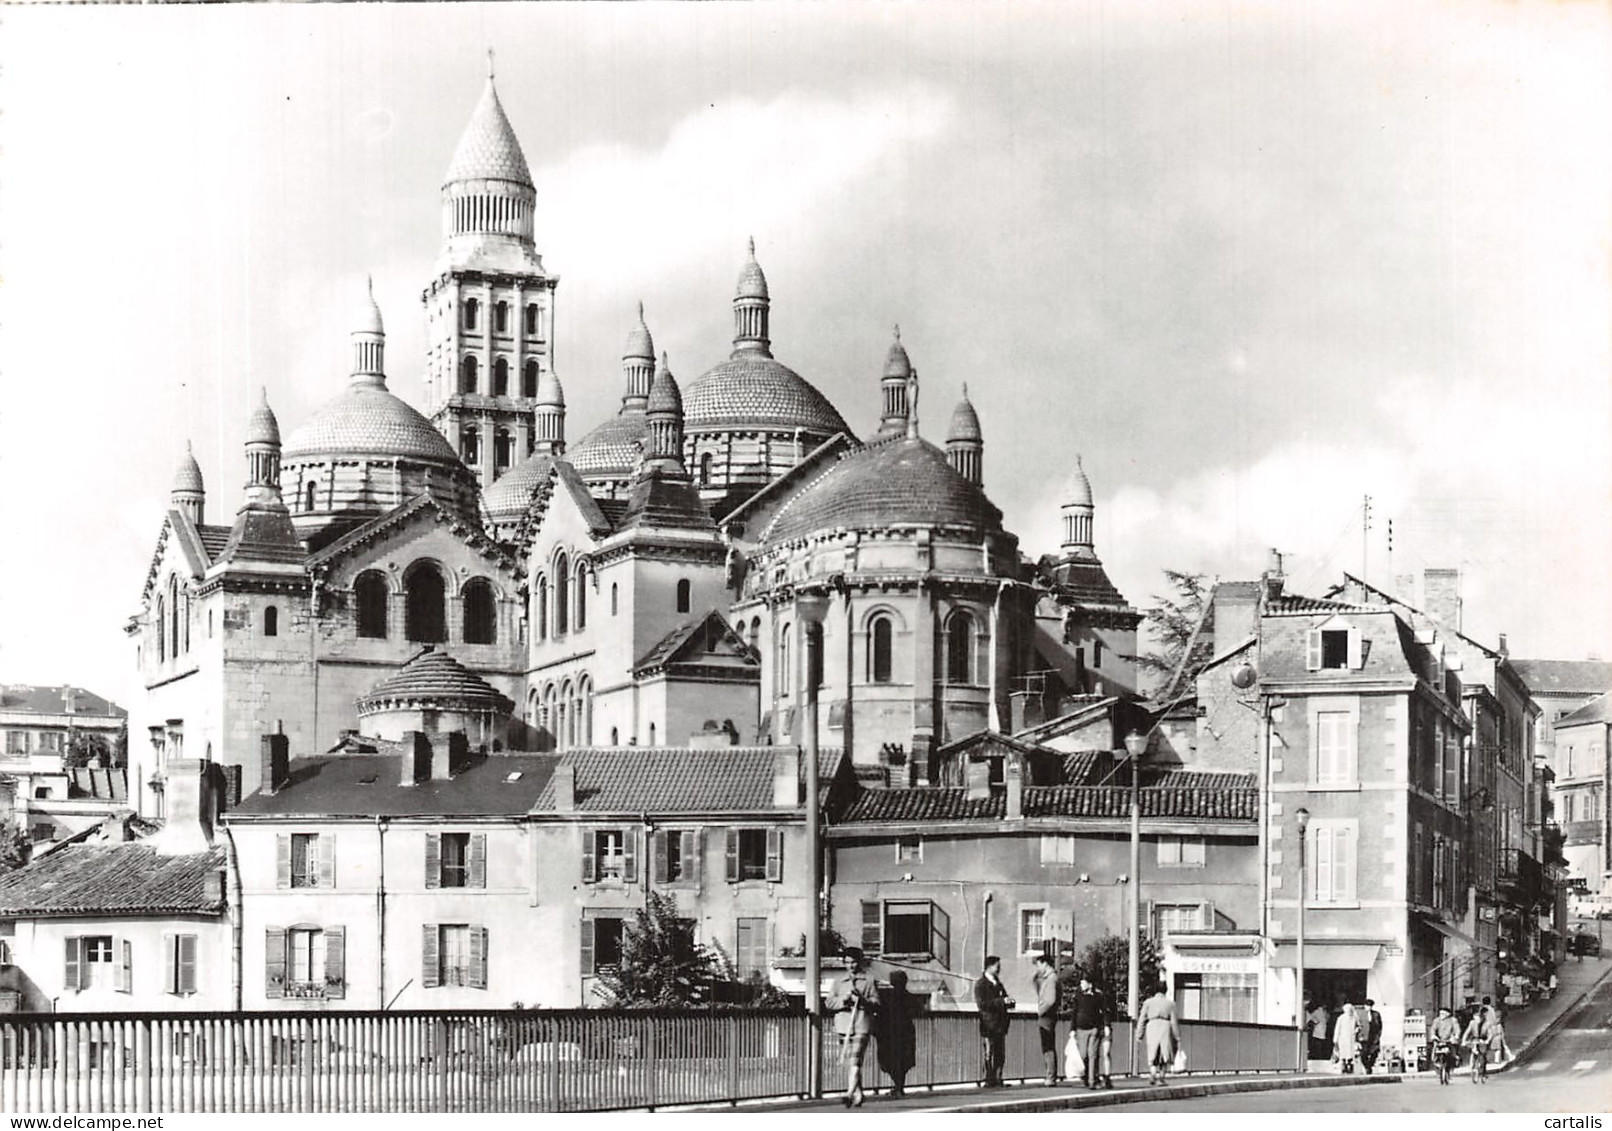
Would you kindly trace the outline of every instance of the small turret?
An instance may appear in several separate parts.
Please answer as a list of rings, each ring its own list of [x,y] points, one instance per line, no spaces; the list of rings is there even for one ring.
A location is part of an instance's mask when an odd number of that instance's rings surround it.
[[[909,383],[917,378],[902,340],[898,324],[894,329],[893,340],[889,348],[881,381],[882,405],[879,435],[900,435],[905,434],[909,412],[908,393]]]
[[[199,527],[203,524],[205,508],[205,489],[201,471],[188,440],[184,454],[176,470],[170,496],[171,508],[185,514],[193,524]]]
[[[628,334],[622,360],[623,373],[625,380],[625,391],[622,401],[622,412],[641,412],[645,410],[654,373],[655,356],[653,339],[645,321],[644,306],[640,301],[638,308],[638,323]]]
[[[1061,508],[1063,531],[1062,554],[1066,556],[1094,556],[1093,518],[1094,512],[1092,488],[1083,469],[1081,457],[1077,455],[1075,468],[1066,483]]]
[[[684,416],[680,389],[670,370],[667,355],[663,352],[648,397],[648,448],[645,454],[646,467],[657,467],[670,471],[683,471],[682,457]]]
[[[557,375],[550,370],[545,372],[540,379],[534,412],[534,451],[554,455],[563,454],[565,447],[565,401],[563,388]]]
[[[748,259],[739,276],[734,302],[735,322],[734,353],[751,352],[770,357],[769,319],[770,299],[766,278],[756,258],[753,236],[748,242]]]
[[[952,415],[946,443],[947,460],[951,467],[961,475],[977,486],[982,484],[982,463],[983,441],[978,417],[968,397],[966,383],[962,391],[962,397]]]
[[[277,420],[267,400],[266,386],[260,389],[259,403],[249,418],[245,444],[249,475],[247,486],[248,502],[257,499],[279,501],[281,441]]]
[[[353,347],[353,359],[351,376],[353,383],[385,386],[384,355],[385,333],[380,310],[374,298],[372,276],[366,276],[366,290],[357,310],[351,335]]]

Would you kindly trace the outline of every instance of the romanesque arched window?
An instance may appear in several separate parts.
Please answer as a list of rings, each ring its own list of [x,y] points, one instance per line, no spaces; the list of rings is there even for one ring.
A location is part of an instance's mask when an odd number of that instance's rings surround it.
[[[967,612],[955,612],[946,623],[946,674],[948,683],[959,684],[969,684],[975,682],[974,667],[974,652],[975,630],[973,618]]]
[[[586,570],[584,563],[579,561],[576,567],[574,582],[575,586],[575,628],[579,633],[587,627],[587,593]]]
[[[553,684],[545,687],[540,717],[541,742],[545,749],[554,749],[558,744],[558,733],[557,712],[558,704],[557,693]]]
[[[263,618],[264,636],[269,637],[276,637],[278,633],[279,612],[276,606],[270,605],[265,608]]]
[[[497,396],[507,396],[509,391],[509,364],[505,358],[500,357],[495,360],[493,368],[492,395]]]
[[[380,639],[386,638],[388,631],[388,615],[389,589],[385,576],[379,571],[372,570],[361,573],[354,583],[355,610],[358,637]]]
[[[785,624],[779,631],[778,649],[777,682],[780,696],[788,697],[792,687],[790,656],[791,634],[791,625]]]
[[[524,363],[521,395],[528,399],[535,399],[537,394],[539,370],[537,361],[529,359]]]
[[[495,435],[495,467],[500,470],[507,469],[512,462],[513,450],[513,441],[507,430],[499,429]]]
[[[166,608],[165,597],[159,594],[156,601],[154,610],[155,614],[157,657],[159,663],[166,659]]]
[[[549,608],[548,602],[549,594],[546,576],[540,575],[534,588],[535,598],[534,603],[536,611],[536,636],[538,640],[544,640],[548,638]]]
[[[867,681],[874,683],[889,683],[892,679],[892,652],[893,622],[888,615],[875,616],[869,624],[867,666]]]
[[[465,429],[461,435],[461,459],[468,465],[479,462],[479,435],[475,429]]]
[[[478,359],[473,355],[468,355],[462,359],[461,368],[460,392],[464,394],[476,394],[478,385]]]
[[[168,606],[170,620],[168,637],[171,651],[173,656],[177,657],[180,652],[181,639],[180,628],[180,605],[178,581],[176,576],[170,576],[168,590]]]
[[[494,312],[495,332],[500,333],[508,333],[508,303],[502,301],[496,303]]]
[[[447,641],[445,608],[446,604],[445,583],[442,575],[434,565],[427,563],[418,563],[410,569],[405,580],[406,637],[411,641],[435,643]]]
[[[538,306],[535,304],[528,304],[525,309],[525,333],[528,335],[536,335],[538,332]]]
[[[760,617],[754,617],[750,623],[748,635],[748,641],[749,647],[759,655]]]
[[[555,576],[554,631],[556,636],[565,635],[569,630],[569,604],[571,597],[570,589],[569,562],[568,556],[562,553],[556,557],[554,567]]]
[[[556,744],[563,748],[574,745],[571,723],[572,717],[571,710],[573,693],[571,683],[567,681],[560,686],[556,700],[554,723],[554,732]]]
[[[496,644],[496,603],[492,586],[486,580],[478,578],[467,583],[463,591],[463,638],[466,644]]]
[[[691,582],[687,579],[680,579],[676,586],[676,612],[681,613],[689,613],[691,606]]]
[[[304,512],[311,512],[315,509],[317,500],[317,490],[318,486],[317,481],[311,480],[305,484],[304,493]]]
[[[475,330],[477,326],[479,310],[479,301],[474,298],[467,298],[463,304],[463,321],[465,330]]]
[[[699,462],[699,479],[702,486],[712,483],[714,457],[709,451],[701,455]]]
[[[619,607],[619,591],[616,583],[612,583],[610,594],[610,613],[612,617],[618,615]]]

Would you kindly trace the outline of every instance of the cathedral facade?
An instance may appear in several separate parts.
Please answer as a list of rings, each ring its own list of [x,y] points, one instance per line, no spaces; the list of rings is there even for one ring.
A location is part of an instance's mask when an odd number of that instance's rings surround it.
[[[535,187],[526,159],[490,76],[442,184],[442,245],[422,297],[427,329],[423,413],[389,388],[383,316],[369,293],[356,304],[347,374],[327,403],[284,439],[265,390],[244,445],[249,483],[229,522],[212,522],[200,467],[186,450],[136,613],[127,624],[146,692],[131,721],[132,791],[143,813],[161,816],[166,764],[189,757],[227,767],[241,796],[260,787],[260,744],[277,733],[296,755],[334,751],[366,726],[360,706],[382,690],[426,730],[451,718],[472,745],[495,751],[797,743],[805,739],[806,644],[797,611],[801,597],[825,598],[819,741],[846,750],[866,781],[925,782],[937,747],[982,730],[1012,730],[1035,697],[1037,720],[1057,711],[1060,697],[1133,693],[1136,613],[1110,583],[1093,548],[1091,487],[1077,467],[1068,489],[1060,553],[1029,560],[985,491],[983,429],[965,389],[940,446],[919,433],[919,378],[898,329],[881,371],[871,365],[867,408],[879,416],[871,437],[858,437],[820,390],[774,355],[769,286],[752,241],[732,296],[733,334],[728,357],[688,380],[656,349],[641,306],[622,353],[620,410],[568,446],[565,395],[553,365],[557,282],[535,248]],[[432,695],[429,679],[395,680],[425,653],[447,653],[501,709],[466,715]]]

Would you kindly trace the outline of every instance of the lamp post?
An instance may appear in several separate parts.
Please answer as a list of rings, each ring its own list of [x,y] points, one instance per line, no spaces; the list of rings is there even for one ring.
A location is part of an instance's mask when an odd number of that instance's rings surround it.
[[[1299,1035],[1299,1072],[1307,1071],[1308,1053],[1307,1013],[1305,1005],[1305,907],[1307,900],[1307,827],[1310,815],[1306,808],[1299,808],[1294,815],[1299,836],[1299,875],[1296,962],[1296,1012]]]
[[[818,689],[821,677],[822,633],[829,602],[825,595],[802,595],[796,597],[796,615],[803,628],[805,682],[804,695],[804,722],[805,794],[808,867],[809,924],[806,936],[805,996],[811,1035],[809,1058],[809,1091],[813,1099],[822,1097],[821,902],[822,837],[820,823],[818,752]]]
[[[1130,806],[1130,868],[1132,897],[1129,920],[1129,952],[1128,1015],[1134,1026],[1139,1015],[1140,995],[1140,923],[1141,917],[1139,764],[1149,745],[1149,736],[1133,730],[1123,741],[1131,762],[1132,774]]]

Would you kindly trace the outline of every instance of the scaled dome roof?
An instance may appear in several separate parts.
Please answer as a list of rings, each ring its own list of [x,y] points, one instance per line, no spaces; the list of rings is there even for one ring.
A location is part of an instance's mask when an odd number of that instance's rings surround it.
[[[774,544],[833,529],[883,530],[893,526],[959,526],[979,537],[1001,530],[1001,513],[979,488],[952,469],[944,453],[920,438],[901,436],[873,443],[842,458],[785,504],[775,516],[761,538],[764,543]]]
[[[367,715],[406,703],[423,701],[465,708],[490,710],[508,714],[513,710],[513,702],[445,652],[428,646],[408,660],[392,675],[378,684],[357,701],[358,714]]]
[[[171,489],[174,492],[191,492],[204,493],[205,489],[201,469],[188,442],[185,452],[177,468]]]
[[[684,391],[683,400],[686,434],[723,427],[791,430],[799,428],[825,436],[849,430],[833,405],[805,379],[771,357],[754,350],[740,350],[701,376]]]
[[[982,434],[980,424],[977,414],[968,397],[965,387],[962,399],[958,403],[952,415],[947,436],[947,440],[968,441],[982,441]]]
[[[323,406],[305,423],[294,432],[286,445],[283,460],[289,464],[313,456],[372,456],[407,459],[421,462],[459,465],[458,455],[421,413],[381,386],[356,382]]]
[[[638,463],[642,447],[647,440],[647,419],[644,411],[631,411],[609,418],[591,431],[577,444],[567,449],[565,458],[585,479],[614,475],[624,477],[631,474]]]
[[[249,417],[246,433],[246,444],[259,443],[279,445],[281,440],[277,419],[267,401],[266,390],[261,393],[260,401]]]
[[[1077,455],[1075,468],[1065,483],[1062,506],[1081,506],[1090,507],[1094,506],[1092,487],[1083,469],[1081,457]]]
[[[535,492],[549,478],[555,459],[546,452],[537,452],[525,458],[496,480],[483,494],[483,505],[488,515],[495,523],[518,521],[525,513]]]
[[[533,182],[523,151],[499,100],[492,77],[489,75],[484,91],[459,142],[445,178],[445,183],[486,179],[510,181],[530,187]]]

